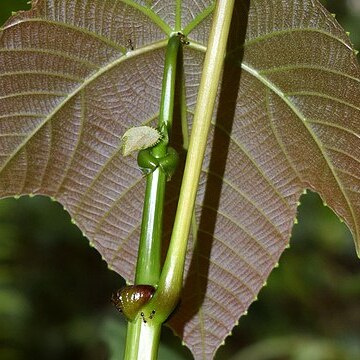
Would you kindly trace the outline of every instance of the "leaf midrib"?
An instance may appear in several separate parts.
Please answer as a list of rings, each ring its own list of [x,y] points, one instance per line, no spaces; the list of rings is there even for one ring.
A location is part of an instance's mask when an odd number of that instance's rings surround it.
[[[273,73],[289,71],[305,69],[306,70],[311,70],[322,71],[336,75],[342,76],[354,81],[360,83],[360,79],[356,77],[337,70],[323,67],[324,66],[320,66],[313,64],[287,64],[289,65],[284,65],[278,66],[275,68],[269,68],[262,70],[259,71],[259,74],[263,75],[267,75]]]
[[[257,70],[253,68],[248,64],[241,62],[241,68],[257,79],[276,94],[292,111],[301,122],[312,138],[318,148],[330,171],[339,189],[345,200],[351,215],[354,228],[355,232],[355,238],[359,241],[359,230],[355,215],[354,210],[349,199],[347,194],[341,185],[341,182],[328,157],[325,153],[323,146],[317,138],[311,129],[306,123],[306,118],[302,114],[297,108],[284,93],[284,92],[269,80],[261,75]]]
[[[71,29],[77,32],[83,33],[97,39],[101,42],[106,44],[113,48],[118,50],[123,53],[125,53],[127,49],[123,46],[120,46],[116,43],[112,41],[108,38],[82,27],[78,27],[74,25],[67,23],[47,19],[39,18],[30,18],[24,19],[19,21],[15,23],[10,24],[2,29],[5,30],[27,23],[36,22],[48,24],[63,28]]]
[[[4,165],[0,169],[0,174],[12,160],[23,148],[37,133],[40,129],[48,123],[66,104],[68,102],[82,90],[105,73],[121,63],[130,59],[148,52],[157,50],[163,48],[167,45],[167,39],[160,41],[143,47],[130,52],[126,54],[122,54],[120,57],[109,63],[108,63],[88,78],[84,79],[84,82],[77,87],[61,102],[45,117],[43,122],[38,125],[29,135],[16,149],[8,158]]]
[[[244,48],[249,47],[247,46],[253,45],[262,41],[283,35],[286,35],[294,33],[302,32],[306,32],[317,33],[323,35],[325,35],[330,38],[339,42],[347,48],[352,51],[353,51],[352,47],[344,40],[326,31],[320,29],[312,28],[288,28],[290,29],[286,29],[274,31],[261,35],[255,37],[251,39],[247,39],[243,45]]]
[[[165,34],[169,35],[170,34],[172,30],[171,29],[154,11],[150,10],[150,8],[143,6],[131,0],[121,0],[119,1],[130,6],[138,10],[148,17],[150,19],[163,30]]]

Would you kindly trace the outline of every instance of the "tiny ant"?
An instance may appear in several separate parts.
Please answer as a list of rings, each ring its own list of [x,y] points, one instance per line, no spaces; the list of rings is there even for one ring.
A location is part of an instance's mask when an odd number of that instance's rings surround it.
[[[147,320],[146,320],[144,312],[141,312],[140,315],[142,318],[144,323],[146,324],[147,322]],[[152,310],[150,316],[149,314],[149,319],[153,319],[154,316],[156,312],[155,310]]]
[[[177,34],[180,39],[180,42],[184,45],[189,45],[190,43],[190,42],[186,40],[186,36],[183,33],[179,32]]]
[[[134,47],[131,39],[128,39],[127,42],[127,47],[129,51],[130,49],[130,51],[134,50]]]

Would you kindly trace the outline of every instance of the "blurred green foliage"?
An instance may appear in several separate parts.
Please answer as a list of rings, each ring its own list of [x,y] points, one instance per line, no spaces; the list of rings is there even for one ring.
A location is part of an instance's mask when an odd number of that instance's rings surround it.
[[[5,21],[11,14],[12,12],[20,10],[26,10],[30,9],[30,5],[28,4],[29,0],[0,0],[0,25],[2,25]]]
[[[60,205],[42,197],[29,198],[25,197],[18,200],[8,199],[0,201],[0,360],[52,359],[121,360],[126,329],[123,319],[109,303],[110,293],[123,284],[120,277],[107,269],[106,264],[71,222],[69,217]],[[267,285],[260,293],[259,300],[250,307],[248,315],[241,318],[240,323],[217,354],[216,359],[251,360],[351,360],[360,359],[360,263],[356,256],[351,235],[315,194],[308,194],[302,198],[298,219],[300,224],[294,227],[290,249],[285,252],[281,259],[279,268],[273,271]],[[360,48],[360,0],[322,1],[349,32],[356,47]],[[191,355],[166,328],[163,333],[159,359],[191,359]],[[28,8],[27,0],[0,0],[0,24],[4,22],[13,10]]]

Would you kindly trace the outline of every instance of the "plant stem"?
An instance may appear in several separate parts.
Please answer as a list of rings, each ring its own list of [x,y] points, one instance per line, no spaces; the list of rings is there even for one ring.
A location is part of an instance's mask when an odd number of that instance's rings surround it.
[[[128,332],[126,340],[126,349],[124,357],[124,360],[153,360],[157,359],[158,348],[160,341],[161,328],[161,324],[152,324],[148,323],[144,324],[143,320],[140,318],[134,322],[128,322]]]
[[[176,215],[171,240],[157,290],[149,303],[144,307],[144,311],[149,311],[156,308],[156,315],[153,322],[164,322],[176,306],[179,300],[183,282],[183,276],[187,243],[196,198],[197,186],[199,179],[212,117],[218,85],[226,51],[226,46],[234,4],[234,0],[224,0],[217,2],[214,14],[212,28],[210,34],[195,112],[187,157]]]
[[[165,190],[166,174],[159,168],[147,176],[145,196],[144,201],[141,231],[138,254],[137,264],[135,276],[135,284],[147,284],[156,286],[158,282],[160,273],[161,247],[162,220],[163,216],[163,207]]]
[[[135,284],[147,284],[156,286],[160,276],[162,225],[165,189],[167,179],[167,175],[160,166],[147,177],[141,231],[135,279]],[[167,47],[165,61],[158,127],[163,132],[163,138],[161,142],[151,150],[152,155],[157,158],[161,158],[167,155],[169,139],[169,133],[171,130],[173,114],[177,57],[180,41],[179,36],[174,36],[169,39]],[[125,352],[125,359],[155,359],[157,356],[158,347],[160,339],[161,324],[149,322],[145,323],[140,315],[135,320],[128,323],[128,328]]]
[[[144,284],[157,285],[160,276],[161,246],[162,224],[164,200],[166,181],[166,175],[159,166],[156,170],[147,176],[147,180],[143,211],[142,223],[138,255],[135,279],[135,284]],[[161,142],[152,149],[152,154],[158,158],[164,157],[167,153],[167,148],[169,140],[169,133],[171,130],[173,116],[177,55],[180,41],[177,36],[173,36],[169,40],[167,48],[165,61],[158,127],[163,133],[163,138]]]

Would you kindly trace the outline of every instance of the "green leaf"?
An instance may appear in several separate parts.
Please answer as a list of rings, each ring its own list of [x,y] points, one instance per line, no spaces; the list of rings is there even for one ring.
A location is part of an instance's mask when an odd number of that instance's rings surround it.
[[[201,178],[188,254],[183,298],[179,309],[169,323],[197,358],[210,358],[257,295],[288,243],[300,194],[307,188],[317,191],[323,199],[348,225],[359,245],[360,195],[360,70],[349,39],[333,17],[316,0],[288,1],[244,0],[238,2],[218,103]],[[63,204],[81,229],[111,267],[129,281],[133,280],[140,227],[144,182],[134,157],[121,157],[121,136],[131,127],[155,124],[158,115],[165,48],[170,32],[182,30],[189,42],[184,51],[188,118],[191,125],[213,6],[212,1],[164,1],[157,3],[131,1],[67,0],[38,0],[30,12],[19,14],[7,22],[0,34],[0,197],[34,193],[51,196]],[[179,179],[170,182],[165,225],[165,238],[170,234]]]

